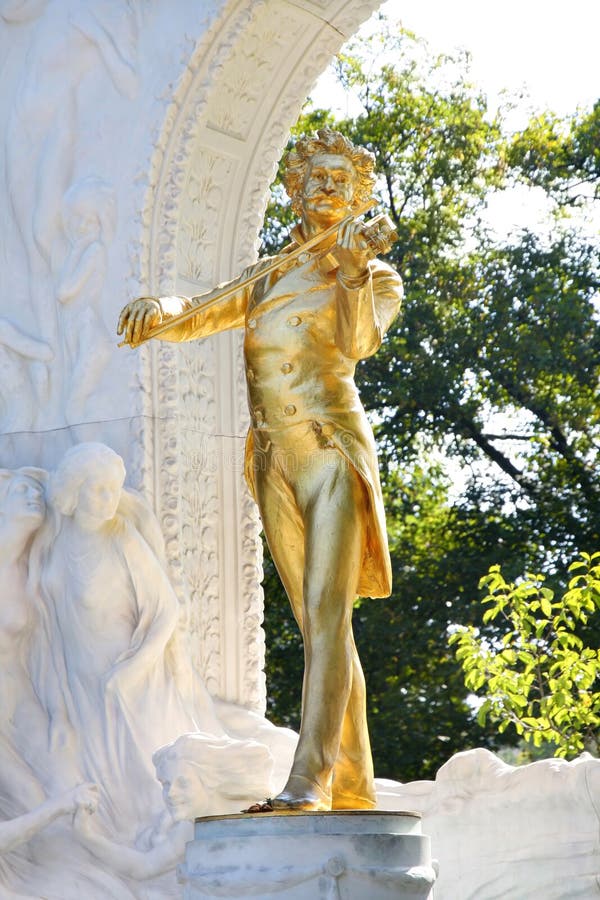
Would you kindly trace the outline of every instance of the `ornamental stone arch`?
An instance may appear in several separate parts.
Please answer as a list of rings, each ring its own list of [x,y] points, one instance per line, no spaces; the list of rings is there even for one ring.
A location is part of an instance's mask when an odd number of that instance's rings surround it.
[[[3,61],[0,123],[5,139],[5,157],[0,163],[0,200],[3,210],[0,280],[0,363],[12,367],[0,390],[0,465],[40,465],[51,469],[70,445],[81,440],[105,441],[125,458],[129,483],[151,499],[163,529],[170,569],[182,603],[182,621],[192,659],[212,693],[263,710],[265,701],[259,520],[243,480],[242,463],[247,417],[239,334],[229,333],[184,346],[156,342],[134,351],[117,349],[114,334],[118,313],[127,300],[143,294],[198,293],[234,275],[254,259],[269,186],[289,131],[314,81],[346,39],[379,5],[380,0],[179,0],[95,0],[0,0],[0,57]],[[77,304],[83,315],[91,306],[94,318],[89,346],[74,350],[90,365],[84,398],[65,333],[82,333]],[[95,260],[93,278],[77,280],[84,242]],[[92,223],[90,235],[81,232],[83,219]],[[96,361],[101,346],[105,362]]]
[[[195,50],[169,108],[153,159],[143,218],[142,279],[152,293],[196,294],[235,274],[254,259],[269,186],[291,127],[313,83],[338,49],[379,4],[376,0],[323,0],[238,2],[226,3],[210,35]],[[145,430],[142,450],[155,460],[143,469],[154,478],[150,485],[171,553],[170,558],[190,599],[190,631],[199,638],[195,643],[196,663],[212,692],[263,711],[264,698],[260,523],[243,478],[243,450],[248,421],[239,333],[231,333],[191,344],[145,348],[146,381],[154,386],[152,427]]]

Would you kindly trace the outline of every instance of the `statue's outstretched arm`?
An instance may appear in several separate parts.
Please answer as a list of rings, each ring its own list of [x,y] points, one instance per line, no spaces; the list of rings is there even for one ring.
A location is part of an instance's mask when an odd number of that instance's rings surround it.
[[[182,861],[185,851],[185,845],[189,837],[185,823],[179,823],[171,828],[164,841],[146,852],[107,839],[94,828],[91,814],[81,810],[75,815],[74,827],[80,842],[93,854],[121,876],[138,880],[143,880],[158,876],[175,868],[178,863]]]
[[[30,812],[15,819],[0,823],[0,854],[6,853],[29,840],[59,817],[65,815],[85,809],[89,811],[96,808],[98,790],[96,786],[91,784],[84,784],[56,798],[48,800]]]

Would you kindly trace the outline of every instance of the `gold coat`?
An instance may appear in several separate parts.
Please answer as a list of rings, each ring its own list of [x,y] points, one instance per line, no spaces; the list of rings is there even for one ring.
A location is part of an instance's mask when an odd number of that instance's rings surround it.
[[[258,281],[166,332],[160,338],[177,342],[197,339],[226,329],[245,328],[244,348],[249,406],[252,423],[246,442],[245,475],[253,496],[254,431],[272,432],[309,420],[324,442],[332,442],[359,474],[368,492],[369,504],[365,551],[357,589],[360,596],[385,597],[391,593],[391,569],[375,442],[354,381],[356,362],[374,354],[399,310],[403,294],[400,276],[386,263],[375,258],[368,263],[369,273],[364,279],[345,281],[338,275],[338,265],[332,253],[323,256],[317,251],[309,251],[295,260],[286,262],[286,254],[304,241],[298,226],[293,235],[295,240],[280,255],[281,267]],[[210,299],[226,286],[222,284],[215,291],[193,298],[171,297],[160,300],[164,320]],[[272,260],[262,259],[227,286],[242,282]]]

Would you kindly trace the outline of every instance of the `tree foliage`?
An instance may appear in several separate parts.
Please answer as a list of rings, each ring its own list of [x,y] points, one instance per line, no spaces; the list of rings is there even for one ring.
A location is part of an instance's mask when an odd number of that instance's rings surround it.
[[[495,640],[485,639],[474,626],[460,628],[450,637],[450,644],[457,644],[456,655],[463,668],[466,686],[483,698],[476,716],[482,725],[488,718],[497,723],[500,734],[512,726],[518,734],[538,747],[551,743],[557,756],[573,756],[587,749],[598,755],[600,729],[600,650],[585,643],[577,632],[600,608],[600,553],[584,554],[568,568],[572,575],[565,593],[559,597],[547,586],[543,575],[528,575],[517,583],[506,583],[499,566],[493,566],[479,584],[488,591],[482,602],[489,606],[483,617],[484,622],[500,622]]]
[[[336,63],[338,78],[359,109],[354,117],[336,117],[329,111],[308,109],[294,129],[295,135],[329,123],[376,154],[380,202],[392,217],[400,238],[387,258],[403,275],[406,291],[405,308],[376,355],[358,366],[357,377],[363,402],[373,420],[379,450],[394,575],[394,593],[388,600],[362,600],[355,611],[355,631],[367,678],[377,773],[406,779],[431,776],[450,754],[474,744],[497,747],[496,726],[473,716],[466,686],[447,643],[448,631],[459,625],[478,625],[491,640],[499,629],[496,620],[483,621],[476,597],[479,575],[499,563],[509,579],[525,570],[545,572],[550,589],[561,590],[561,566],[579,549],[594,551],[600,544],[600,476],[594,462],[600,434],[596,397],[600,362],[597,311],[599,277],[597,248],[563,220],[550,234],[514,233],[509,241],[498,241],[486,222],[486,204],[495,193],[538,171],[517,148],[528,139],[504,134],[502,112],[490,113],[485,97],[470,84],[467,57],[431,57],[416,37],[383,29],[376,37],[347,47]],[[267,662],[271,715],[278,721],[298,722],[300,644],[290,640],[293,624],[267,559]],[[265,252],[279,250],[291,219],[279,180],[275,185],[263,232]],[[582,113],[577,148],[595,157],[596,145],[583,139],[592,127]],[[561,183],[556,165],[551,180],[535,182],[555,195]],[[539,133],[538,150],[550,152]],[[580,161],[581,173],[594,164]]]
[[[549,112],[545,112],[533,118],[525,130],[514,137],[509,148],[508,158],[515,174],[525,183],[543,188],[561,207],[580,206],[591,199],[600,200],[600,101],[589,111],[579,112],[565,120]]]

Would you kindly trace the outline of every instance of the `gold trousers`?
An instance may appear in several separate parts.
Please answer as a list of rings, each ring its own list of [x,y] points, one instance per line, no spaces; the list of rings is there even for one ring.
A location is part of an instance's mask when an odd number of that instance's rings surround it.
[[[325,796],[331,797],[333,809],[374,807],[375,799],[372,759],[367,727],[365,683],[352,632],[352,612],[365,543],[368,495],[361,478],[342,453],[324,437],[317,423],[305,422],[277,431],[255,429],[254,473],[257,499],[268,544],[303,637],[305,661],[300,736],[290,777],[299,775],[312,781]]]

